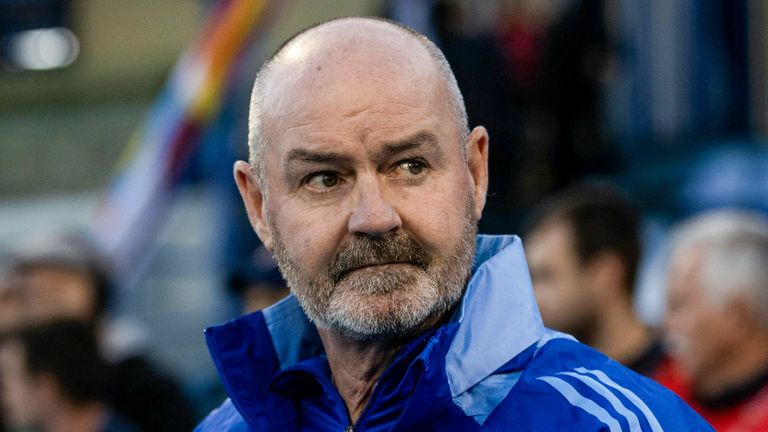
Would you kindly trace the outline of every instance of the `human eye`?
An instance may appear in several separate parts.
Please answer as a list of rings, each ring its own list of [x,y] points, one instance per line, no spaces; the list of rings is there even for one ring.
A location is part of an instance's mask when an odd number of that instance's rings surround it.
[[[428,168],[427,164],[423,160],[415,159],[406,159],[396,163],[394,170],[392,172],[392,176],[408,179],[414,179],[423,175]]]
[[[303,181],[303,186],[314,192],[328,192],[340,185],[342,181],[341,177],[336,173],[328,171],[323,171],[310,174]]]

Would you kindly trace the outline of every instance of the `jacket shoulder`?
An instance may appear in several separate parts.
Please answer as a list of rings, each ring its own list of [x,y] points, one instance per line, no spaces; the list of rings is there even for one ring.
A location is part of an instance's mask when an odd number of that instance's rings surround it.
[[[254,431],[246,422],[235,407],[229,398],[221,404],[222,405],[215,409],[195,428],[194,432],[210,432],[215,431],[238,432],[249,432]]]
[[[712,431],[712,427],[675,395],[657,383],[632,371],[591,348],[570,339],[553,339],[536,348],[536,352],[522,374],[517,384],[489,418],[489,430],[511,424],[523,425],[538,430],[634,430],[665,431],[671,430]]]

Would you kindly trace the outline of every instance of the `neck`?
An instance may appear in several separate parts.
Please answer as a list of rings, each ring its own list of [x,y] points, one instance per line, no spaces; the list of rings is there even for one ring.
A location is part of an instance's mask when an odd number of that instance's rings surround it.
[[[590,345],[620,363],[628,364],[639,358],[649,347],[653,340],[653,334],[647,326],[637,318],[630,304],[621,304],[613,303],[614,307],[607,308],[589,341],[585,341]]]
[[[378,341],[362,344],[352,342],[340,334],[319,328],[319,333],[324,346],[332,374],[334,384],[345,403],[352,424],[356,423],[369,400],[376,383],[383,372],[392,361],[403,343],[388,341]]]
[[[50,415],[45,430],[51,432],[95,432],[100,431],[104,424],[106,416],[106,408],[101,402],[90,402],[82,405],[73,405],[69,404],[60,408]]]
[[[339,333],[330,330],[318,328],[318,332],[322,341],[332,374],[333,382],[345,404],[352,424],[356,423],[369,401],[377,382],[381,375],[392,362],[402,346],[411,339],[392,339],[388,338],[363,342],[354,341]],[[435,317],[424,323],[415,334],[419,334],[437,325],[440,321],[440,317]]]
[[[753,380],[765,372],[768,364],[768,330],[752,333],[740,341],[737,348],[728,350],[727,357],[723,359],[708,373],[696,380],[695,389],[697,396],[708,399],[716,398],[729,391]]]

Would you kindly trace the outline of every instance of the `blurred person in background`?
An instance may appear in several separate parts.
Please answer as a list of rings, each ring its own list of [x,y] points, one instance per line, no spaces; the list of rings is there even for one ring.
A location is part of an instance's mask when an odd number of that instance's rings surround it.
[[[641,252],[639,214],[627,198],[614,187],[598,183],[579,183],[563,190],[545,200],[532,211],[524,239],[535,294],[545,325],[573,335],[582,342],[595,348],[639,373],[652,377],[667,365],[660,336],[644,324],[635,312],[633,301],[636,275]]]
[[[675,233],[668,277],[668,308],[665,323],[670,349],[682,374],[682,380],[663,382],[692,404],[718,431],[768,431],[768,218],[761,214],[735,210],[717,210],[704,214],[684,223]]]
[[[73,233],[53,233],[26,239],[14,250],[10,253],[8,268],[6,274],[6,283],[16,292],[19,311],[17,318],[23,322],[39,323],[61,318],[77,319],[96,324],[97,331],[105,333],[100,335],[110,345],[101,347],[107,356],[121,357],[124,351],[132,351],[134,344],[141,344],[134,335],[130,339],[112,332],[120,332],[112,325],[116,323],[106,314],[107,306],[110,300],[111,289],[107,265],[100,257],[84,235]]]
[[[0,399],[11,431],[71,432],[132,432],[140,430],[113,411],[107,399],[109,380],[109,368],[99,355],[94,330],[87,322],[74,320],[60,320],[27,326],[5,333],[0,340]]]
[[[76,319],[92,325],[97,334],[100,352],[113,368],[109,388],[109,397],[114,407],[144,431],[188,431],[195,425],[195,416],[179,385],[174,378],[159,370],[147,356],[145,338],[139,329],[111,316],[107,310],[113,290],[111,276],[107,264],[85,235],[77,233],[59,233],[31,239],[21,244],[11,255],[6,280],[20,297],[20,324],[37,324],[59,319]]]
[[[264,309],[278,302],[290,293],[273,256],[267,249],[260,245],[247,259],[243,259],[230,275],[229,282],[229,288],[240,298],[243,314],[249,313]]]

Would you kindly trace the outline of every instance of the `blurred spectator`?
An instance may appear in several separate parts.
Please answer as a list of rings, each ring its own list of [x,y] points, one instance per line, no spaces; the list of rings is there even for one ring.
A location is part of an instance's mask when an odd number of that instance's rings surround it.
[[[145,431],[188,431],[195,425],[195,417],[178,384],[169,376],[157,370],[144,353],[141,338],[136,336],[136,330],[111,317],[107,312],[112,289],[108,266],[84,236],[75,234],[45,236],[28,242],[13,254],[8,273],[8,283],[20,293],[21,324],[41,323],[64,318],[81,320],[93,326],[96,332],[101,353],[111,363],[114,370],[109,385],[109,398],[115,409]]]
[[[719,431],[768,431],[768,218],[760,214],[734,210],[716,210],[697,217],[681,225],[674,238],[668,282],[668,307],[666,323],[671,352],[679,365],[683,379],[663,383],[683,397]]]
[[[110,282],[106,265],[88,242],[85,236],[67,233],[47,235],[33,238],[23,244],[11,254],[7,278],[7,283],[18,293],[21,312],[20,318],[28,322],[38,323],[48,321],[54,318],[70,318],[83,320],[89,322],[106,321],[98,324],[107,325],[108,318],[105,313],[111,292]]]
[[[7,416],[8,426],[17,430],[39,430],[45,432],[77,431],[82,432],[127,432],[140,430],[112,410],[107,399],[108,377],[108,367],[99,355],[93,328],[81,321],[65,320],[35,325],[5,335],[0,342],[0,382],[2,390],[2,405]]]
[[[574,335],[581,341],[595,348],[639,373],[652,377],[665,362],[661,340],[638,318],[633,307],[633,295],[640,252],[639,216],[637,210],[615,189],[606,185],[583,183],[568,188],[544,201],[531,215],[525,238],[526,250],[534,289],[545,325]]]
[[[248,259],[244,259],[235,269],[230,276],[229,286],[241,299],[243,315],[249,313],[264,309],[277,302],[289,294],[289,290],[282,276],[272,255],[267,249],[260,245]]]

